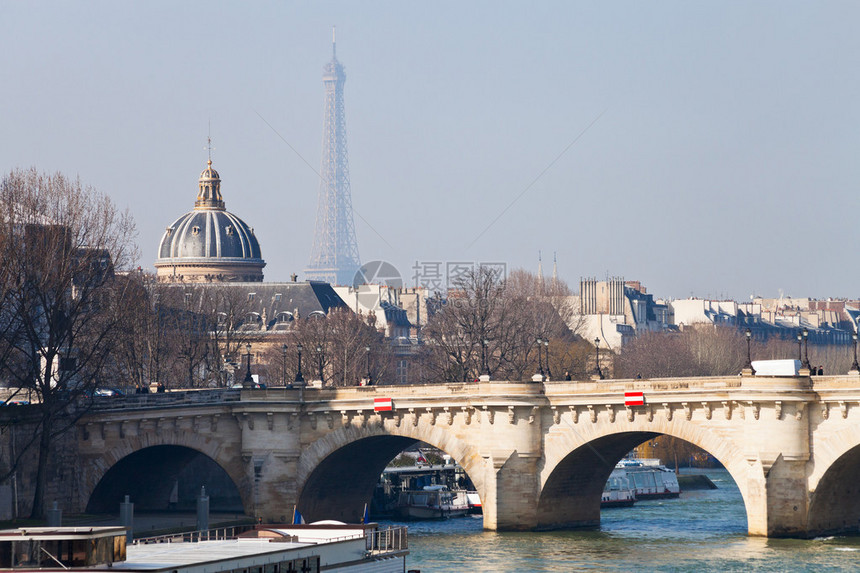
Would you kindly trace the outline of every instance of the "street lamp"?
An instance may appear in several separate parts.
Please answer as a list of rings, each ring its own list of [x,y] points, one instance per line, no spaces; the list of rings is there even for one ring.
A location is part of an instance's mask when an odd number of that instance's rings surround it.
[[[808,353],[808,341],[809,333],[807,328],[803,328],[802,332],[804,351],[804,355],[803,366],[811,371],[811,366],[809,362]]]
[[[323,354],[323,350],[321,345],[317,345],[316,349],[318,356],[319,375],[321,383],[324,381]]]
[[[600,341],[599,337],[594,340],[595,345],[596,363],[596,374],[599,380],[603,380],[604,376],[601,370],[600,365],[599,345]]]
[[[750,370],[753,375],[755,374],[755,370],[751,363],[751,339],[752,335],[751,330],[747,327],[745,334],[747,345],[747,363],[746,367]]]
[[[549,341],[545,339],[544,343],[546,352],[546,377],[548,381],[550,380],[552,375],[551,375],[549,355]]]
[[[251,354],[251,344],[247,342],[246,347],[246,364],[247,364],[245,377],[243,381],[243,388],[253,388],[254,382],[251,372],[250,368]]]
[[[539,366],[539,373],[542,378],[544,374],[542,360],[542,341],[539,337],[536,341],[538,350]]]
[[[798,343],[798,361],[802,363],[802,343],[803,337],[802,335],[799,331],[796,338],[797,338]]]
[[[286,344],[282,344],[282,385],[286,387],[286,373],[287,351],[288,348]]]
[[[368,386],[373,384],[370,367],[370,353],[371,349],[369,345],[365,347],[366,355],[366,383]]]
[[[849,371],[850,372],[860,372],[860,364],[858,364],[857,352],[858,340],[858,335],[856,332],[852,335],[853,343],[853,348],[854,358],[853,363]]]
[[[305,386],[305,381],[302,372],[302,353],[303,347],[301,343],[297,344],[298,358],[298,367],[294,382],[300,386]]]

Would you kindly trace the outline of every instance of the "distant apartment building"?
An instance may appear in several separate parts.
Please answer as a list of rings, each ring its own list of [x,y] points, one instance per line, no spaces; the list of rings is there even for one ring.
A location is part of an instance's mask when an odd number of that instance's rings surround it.
[[[750,302],[740,303],[728,300],[713,300],[694,298],[675,300],[668,303],[671,324],[680,329],[699,324],[711,324],[751,330],[755,339],[766,340],[771,338],[794,339],[804,328],[808,330],[810,342],[820,344],[849,344],[852,340],[852,334],[857,331],[860,301],[843,299],[822,301],[808,298],[768,298],[756,297]]]
[[[576,332],[590,342],[599,339],[602,347],[617,351],[628,341],[638,333],[645,331],[661,331],[667,328],[669,312],[667,305],[653,297],[639,281],[626,281],[622,278],[616,277],[602,281],[592,278],[580,279],[580,293],[573,301],[578,310],[575,314],[578,322]]]
[[[374,315],[376,329],[383,332],[391,345],[394,356],[394,371],[396,382],[404,385],[415,380],[413,357],[421,340],[421,327],[426,323],[428,315],[426,289],[422,287],[408,288],[400,288],[379,284],[364,284],[356,286],[336,286],[332,287],[345,304],[357,314]]]
[[[383,332],[387,338],[394,340],[403,338],[416,343],[420,336],[420,329],[427,321],[427,296],[426,289],[420,287],[410,288],[399,288],[378,284],[364,284],[356,287],[350,286],[336,286],[332,287],[345,304],[357,314],[375,315],[377,329]]]

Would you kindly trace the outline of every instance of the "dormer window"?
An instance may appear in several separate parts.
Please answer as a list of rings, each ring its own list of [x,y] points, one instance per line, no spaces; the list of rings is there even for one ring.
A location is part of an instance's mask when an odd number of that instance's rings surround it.
[[[200,232],[200,228],[199,226],[195,226],[193,227],[192,228],[192,234],[196,236],[197,234],[198,236]]]
[[[227,227],[226,225],[225,231],[227,236],[232,236],[234,233],[234,228],[232,225],[228,225]]]
[[[168,227],[167,229],[166,227],[166,232],[167,236],[171,236],[174,230],[174,228],[172,227]]]

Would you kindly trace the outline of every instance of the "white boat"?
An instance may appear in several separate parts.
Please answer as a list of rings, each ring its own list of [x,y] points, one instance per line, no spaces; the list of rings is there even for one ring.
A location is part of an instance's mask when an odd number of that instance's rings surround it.
[[[0,571],[35,570],[51,572],[76,571],[133,571],[157,573],[222,573],[240,571],[290,571],[316,573],[324,571],[401,573],[406,570],[405,558],[408,552],[406,527],[381,529],[375,524],[351,525],[333,521],[324,521],[306,525],[258,525],[237,536],[223,534],[226,530],[201,531],[126,542],[126,530],[121,527],[39,527],[0,531]]]
[[[468,513],[471,515],[479,515],[483,513],[482,508],[482,503],[479,494],[476,492],[465,492],[466,500],[468,504]]]
[[[620,461],[610,475],[610,480],[614,477],[627,477],[637,500],[675,498],[679,497],[680,489],[676,474],[671,470],[660,464],[660,459],[627,459]]]
[[[636,500],[635,492],[631,486],[626,475],[614,475],[615,471],[606,482],[601,498],[601,508],[626,507],[632,506]]]
[[[443,519],[465,515],[469,510],[469,504],[466,496],[467,492],[463,491],[453,492],[444,485],[425,486],[422,490],[407,490],[400,492],[394,511],[402,519]]]

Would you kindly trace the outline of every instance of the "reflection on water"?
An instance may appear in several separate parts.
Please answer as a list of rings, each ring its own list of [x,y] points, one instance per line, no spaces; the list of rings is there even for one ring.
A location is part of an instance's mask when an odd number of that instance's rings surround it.
[[[734,483],[724,470],[706,471],[720,489],[685,492],[679,499],[639,502],[633,507],[602,511],[600,530],[529,533],[500,533],[483,531],[481,518],[462,518],[436,522],[409,522],[411,552],[406,567],[426,572],[579,571],[634,571],[646,566],[653,571],[792,571],[841,571],[859,568],[860,537],[830,537],[813,540],[771,540],[746,536],[746,518],[742,500]]]

